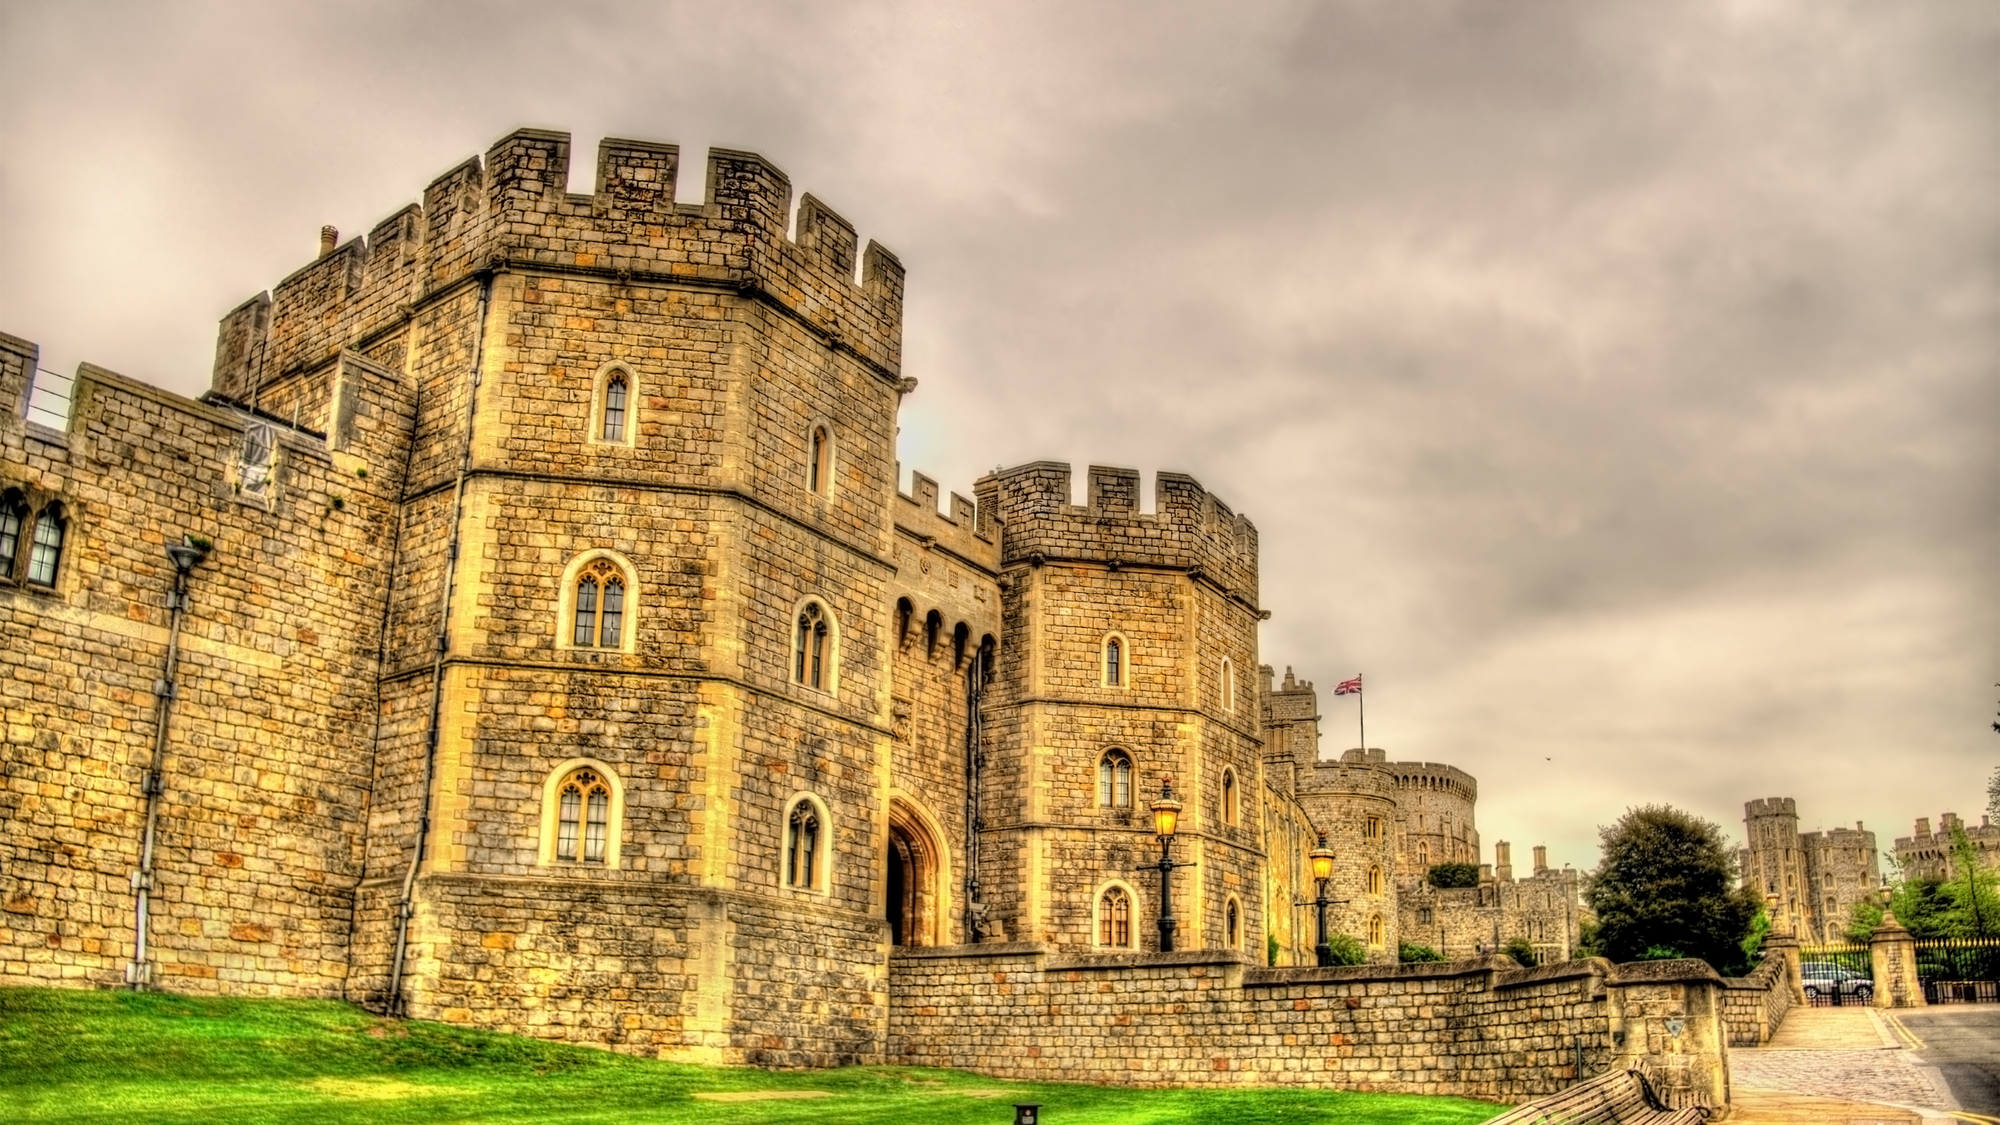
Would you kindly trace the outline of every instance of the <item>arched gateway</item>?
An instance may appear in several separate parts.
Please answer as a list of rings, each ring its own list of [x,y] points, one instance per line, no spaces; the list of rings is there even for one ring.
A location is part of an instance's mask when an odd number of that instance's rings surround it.
[[[948,912],[946,904],[948,855],[930,816],[902,798],[891,799],[886,867],[885,916],[891,927],[892,944],[903,946],[941,944],[941,929]]]

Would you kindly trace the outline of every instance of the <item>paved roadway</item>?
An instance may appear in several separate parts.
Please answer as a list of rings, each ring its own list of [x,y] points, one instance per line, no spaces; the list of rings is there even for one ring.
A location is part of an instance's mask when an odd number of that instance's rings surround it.
[[[2000,1116],[2000,1005],[1950,1005],[1894,1011],[1896,1018],[1924,1044],[1919,1054],[1924,1064],[1938,1068],[1962,1108],[1979,1115]]]

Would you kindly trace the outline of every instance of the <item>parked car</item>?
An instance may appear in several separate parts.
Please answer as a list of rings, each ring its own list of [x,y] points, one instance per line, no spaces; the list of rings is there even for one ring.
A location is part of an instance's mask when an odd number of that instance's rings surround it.
[[[1829,962],[1803,962],[1800,967],[1802,988],[1809,1000],[1824,996],[1842,998],[1851,997],[1864,1001],[1872,998],[1873,986],[1872,977]]]

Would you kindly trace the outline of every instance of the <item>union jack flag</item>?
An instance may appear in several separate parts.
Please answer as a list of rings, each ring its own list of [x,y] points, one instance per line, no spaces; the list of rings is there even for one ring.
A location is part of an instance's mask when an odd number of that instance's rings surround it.
[[[1333,694],[1337,696],[1348,694],[1362,694],[1362,676],[1358,675],[1356,677],[1342,681],[1335,687]]]

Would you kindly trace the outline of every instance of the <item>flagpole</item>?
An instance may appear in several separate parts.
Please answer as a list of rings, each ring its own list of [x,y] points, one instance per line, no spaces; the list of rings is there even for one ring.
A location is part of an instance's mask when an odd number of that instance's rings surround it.
[[[1357,673],[1357,697],[1359,720],[1360,725],[1359,729],[1361,745],[1365,761],[1367,748],[1365,734],[1365,683],[1362,683],[1363,673]]]

